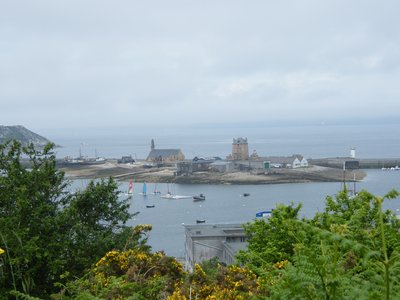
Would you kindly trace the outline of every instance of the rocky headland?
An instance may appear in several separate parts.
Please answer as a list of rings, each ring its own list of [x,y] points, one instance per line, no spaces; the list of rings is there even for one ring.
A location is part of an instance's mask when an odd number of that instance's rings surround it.
[[[0,144],[4,143],[10,140],[15,140],[19,141],[22,145],[27,146],[25,145],[32,144],[38,147],[42,147],[51,142],[51,141],[44,137],[40,135],[29,130],[23,126],[19,125],[11,126],[6,126],[0,125]]]

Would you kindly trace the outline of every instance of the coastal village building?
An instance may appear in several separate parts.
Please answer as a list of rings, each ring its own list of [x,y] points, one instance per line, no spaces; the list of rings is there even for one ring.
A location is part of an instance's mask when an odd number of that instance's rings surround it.
[[[273,156],[262,158],[265,160],[263,161],[268,161],[270,165],[270,167],[274,168],[293,168],[308,167],[308,160],[301,155],[297,154],[293,155],[289,157]]]
[[[150,162],[159,163],[168,163],[182,161],[186,158],[180,149],[156,149],[155,146],[154,141],[152,138],[151,145],[151,150],[146,160]]]
[[[202,172],[209,171],[210,169],[210,165],[215,161],[212,159],[206,159],[195,157],[192,161],[188,161],[180,162],[177,163],[177,175],[181,175],[183,174],[187,175],[191,174],[195,172]]]
[[[272,168],[295,168],[308,167],[309,163],[307,159],[302,156],[297,154],[298,155],[293,155],[288,157],[284,156],[278,156],[260,157],[256,159],[252,159],[239,161],[235,161],[235,165],[236,169],[243,171],[256,170],[266,170]]]
[[[195,157],[192,161],[177,162],[177,175],[188,175],[197,172],[205,172],[209,171],[224,172],[230,172],[234,170],[234,164],[230,161],[225,161],[220,159],[210,158],[205,158],[207,159]]]
[[[253,152],[250,156],[249,159],[252,160],[257,161],[261,159],[258,155],[256,151],[257,150],[253,150]]]
[[[247,247],[247,238],[242,224],[197,224],[195,225],[184,225],[186,238],[185,243],[185,267],[189,272],[193,271],[194,265],[197,263],[217,257],[219,261],[228,265],[235,263],[235,255],[240,250],[245,250]]]
[[[234,165],[232,162],[228,161],[216,160],[216,161],[210,164],[210,170],[224,173],[225,172],[230,172],[234,171]]]
[[[233,138],[232,148],[232,152],[227,158],[230,160],[248,160],[249,158],[249,154],[247,138],[238,137],[237,139]]]
[[[122,156],[122,158],[117,160],[118,163],[123,164],[134,163],[135,161],[132,157],[131,155],[127,156]]]

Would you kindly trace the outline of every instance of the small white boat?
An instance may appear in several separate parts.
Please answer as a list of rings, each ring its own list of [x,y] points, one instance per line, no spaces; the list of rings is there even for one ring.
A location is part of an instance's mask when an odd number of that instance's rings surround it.
[[[184,199],[191,198],[191,196],[178,195],[174,195],[170,193],[168,193],[166,194],[161,196],[161,198],[170,199]]]
[[[193,197],[191,196],[179,195],[175,195],[174,194],[173,199],[188,199]]]
[[[272,215],[272,210],[267,210],[269,211],[263,211],[256,213],[256,217],[259,218],[270,218]]]
[[[173,199],[173,195],[169,192],[168,191],[165,195],[161,195],[161,198],[169,199]]]
[[[181,199],[192,198],[192,196],[178,195],[173,194],[169,189],[169,185],[168,188],[168,192],[164,195],[160,196],[161,198],[170,199]]]

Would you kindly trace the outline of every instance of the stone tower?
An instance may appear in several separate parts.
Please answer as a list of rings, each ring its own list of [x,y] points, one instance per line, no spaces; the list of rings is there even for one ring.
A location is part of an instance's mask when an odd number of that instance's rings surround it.
[[[232,148],[232,159],[235,160],[248,160],[249,158],[249,154],[247,138],[244,138],[240,137],[236,139],[235,138],[233,139]]]

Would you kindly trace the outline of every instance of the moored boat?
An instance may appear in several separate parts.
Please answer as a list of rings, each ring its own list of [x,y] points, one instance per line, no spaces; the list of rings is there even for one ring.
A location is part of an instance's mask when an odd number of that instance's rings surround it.
[[[205,200],[205,195],[201,193],[201,194],[194,196],[193,195],[193,200],[196,201],[201,201]]]
[[[269,211],[263,211],[256,213],[256,217],[259,218],[270,218],[272,214],[272,210],[267,210]]]
[[[191,198],[191,196],[178,195],[174,195],[168,192],[167,194],[161,196],[161,198],[170,199],[184,199]]]
[[[147,186],[145,181],[143,184],[142,193],[140,193],[142,196],[146,196],[147,194]]]

